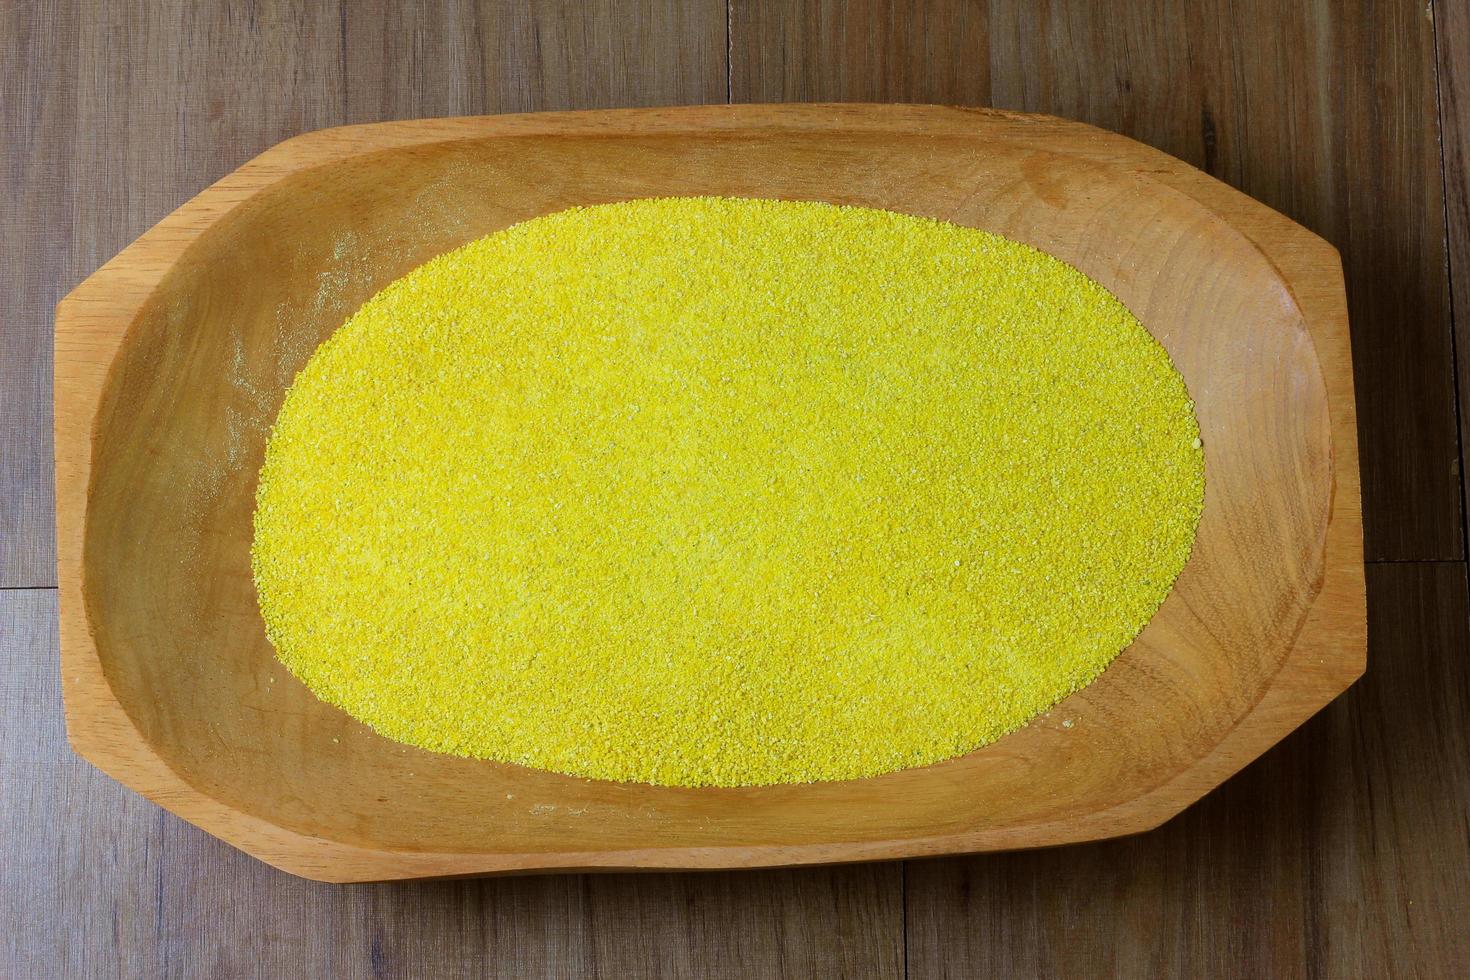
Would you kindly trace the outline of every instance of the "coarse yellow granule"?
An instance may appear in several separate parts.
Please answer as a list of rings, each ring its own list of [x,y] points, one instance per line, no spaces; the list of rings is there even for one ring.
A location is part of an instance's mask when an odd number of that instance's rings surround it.
[[[428,262],[374,296],[314,354],[287,395],[268,446],[257,495],[253,565],[265,625],[283,663],[315,693],[389,737],[424,748],[604,779],[678,785],[751,785],[855,778],[947,759],[997,739],[1093,680],[1154,614],[1188,557],[1203,503],[1203,460],[1192,402],[1166,354],[1119,301],[1070,265],[995,235],[895,213],[814,203],[686,197],[577,208],[516,225]]]

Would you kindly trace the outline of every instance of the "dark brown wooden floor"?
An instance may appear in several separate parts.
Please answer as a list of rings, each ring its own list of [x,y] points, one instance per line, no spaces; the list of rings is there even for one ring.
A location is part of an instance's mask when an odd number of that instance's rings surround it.
[[[1462,977],[1470,960],[1470,691],[1463,464],[1469,444],[1456,393],[1470,394],[1470,7],[1466,0],[1375,2],[992,0],[985,2],[666,0],[396,5],[385,0],[130,0],[101,4],[0,0],[0,731],[0,976],[981,976]],[[1346,263],[1358,385],[1371,634],[1369,674],[1354,689],[1217,792],[1158,831],[1123,841],[1020,854],[769,873],[551,877],[413,885],[331,887],[297,880],[244,857],[122,789],[70,755],[63,739],[56,662],[50,418],[50,307],[68,288],[190,195],[275,142],[310,128],[394,117],[723,101],[886,100],[994,105],[1083,119],[1157,145],[1263,200],[1335,242]]]

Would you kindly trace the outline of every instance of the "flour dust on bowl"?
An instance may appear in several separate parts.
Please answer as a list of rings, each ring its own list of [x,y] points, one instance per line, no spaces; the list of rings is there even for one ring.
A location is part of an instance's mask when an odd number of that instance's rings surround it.
[[[1014,729],[1093,679],[1153,615],[1187,558],[1203,501],[1200,433],[1183,383],[1162,349],[1118,300],[1076,270],[1033,249],[981,231],[882,211],[745,199],[640,200],[565,211],[517,225],[431,261],[378,293],[321,347],[289,390],[266,452],[255,523],[254,569],[267,631],[285,664],[317,694],[389,736],[422,747],[598,778],[675,785],[750,785],[858,778],[959,756]]]
[[[1167,820],[1345,689],[1363,668],[1362,576],[1352,390],[1340,268],[1332,248],[1277,214],[1153,149],[1063,121],[928,107],[721,107],[408,122],[326,131],[286,142],[209,188],[88,279],[57,309],[56,406],[63,688],[71,744],[106,772],[219,837],[299,875],[345,881],[555,869],[780,865],[1034,846],[1131,833]]]

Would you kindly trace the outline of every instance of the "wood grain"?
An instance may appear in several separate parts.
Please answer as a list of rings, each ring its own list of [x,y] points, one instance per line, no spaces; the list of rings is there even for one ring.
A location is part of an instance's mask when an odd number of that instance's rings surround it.
[[[120,787],[75,757],[67,747],[59,713],[54,590],[0,591],[0,757],[0,970],[5,977],[447,977],[802,976],[900,977],[903,973],[900,874],[897,864],[743,874],[571,876],[352,887],[321,885],[279,872],[236,851]]]
[[[69,734],[78,751],[148,797],[278,866],[331,880],[420,877],[558,867],[714,867],[779,865],[1048,844],[1128,833],[1157,824],[1229,775],[1337,694],[1362,670],[1362,583],[1350,366],[1338,257],[1322,240],[1198,172],[1129,140],[1054,119],[933,108],[718,107],[404,122],[326,131],[282,143],[167,218],[65,298],[57,313],[57,413],[63,649]],[[1114,291],[1165,346],[1193,393],[1204,438],[1209,489],[1192,558],[1157,616],[1099,680],[1023,730],[949,763],[844,783],[720,790],[610,784],[415,750],[384,739],[319,701],[278,666],[259,619],[249,561],[255,481],[271,419],[304,359],[365,298],[426,259],[510,223],[580,203],[696,193],[833,200],[944,218],[1006,234],[1070,261]]]
[[[7,203],[0,233],[0,588],[55,586],[51,408],[50,309],[77,278],[69,250],[74,212],[68,166],[75,130],[68,78],[76,64],[74,12],[65,8],[28,11],[15,4],[0,5],[0,199]]]
[[[643,0],[603,3],[515,3],[343,5],[341,45],[345,83],[341,122],[525,111],[726,102],[727,90],[726,10],[722,0]]]
[[[737,0],[730,5],[731,97],[734,102],[898,102],[980,106],[990,104],[990,65],[987,5],[967,2],[907,3],[902,0],[819,0],[793,3],[769,3],[758,0]]]
[[[732,0],[732,94],[735,101],[863,100],[876,99],[988,105],[1082,120],[1139,139],[1221,178],[1317,232],[1340,248],[1346,269],[1357,370],[1367,557],[1371,560],[1442,559],[1462,557],[1461,504],[1437,128],[1433,25],[1425,3],[1395,0],[1344,7],[1329,0],[1306,3],[1147,0],[1119,5],[1070,0],[1042,4],[1003,0],[984,5],[952,0],[905,7],[876,0],[850,4],[817,0],[787,4]]]
[[[1465,570],[1460,563],[1370,565],[1368,581],[1373,658],[1366,678],[1297,733],[1194,808],[1149,835],[1100,844],[963,860],[909,862],[907,868],[910,977],[1006,976],[1438,977],[1460,975],[1470,950],[1470,838],[1465,834],[1466,801],[1470,799],[1470,669]]]

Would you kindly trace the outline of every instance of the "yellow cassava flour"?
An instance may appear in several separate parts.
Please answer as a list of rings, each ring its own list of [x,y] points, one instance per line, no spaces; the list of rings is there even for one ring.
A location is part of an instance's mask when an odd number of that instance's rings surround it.
[[[377,294],[316,352],[290,388],[270,439],[257,493],[253,564],[263,618],[281,661],[316,694],[391,738],[429,749],[605,779],[680,785],[744,785],[846,779],[941,761],[995,740],[1093,680],[1153,616],[1188,557],[1204,499],[1203,456],[1192,401],[1164,351],[1108,291],[1056,258],[988,233],[894,213],[813,203],[685,197],[578,208],[521,223],[430,261]]]

